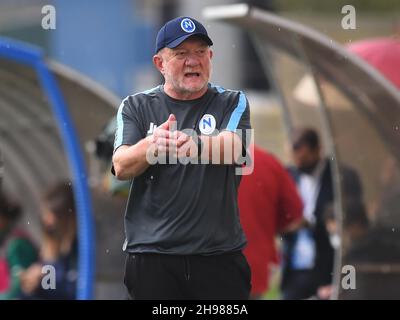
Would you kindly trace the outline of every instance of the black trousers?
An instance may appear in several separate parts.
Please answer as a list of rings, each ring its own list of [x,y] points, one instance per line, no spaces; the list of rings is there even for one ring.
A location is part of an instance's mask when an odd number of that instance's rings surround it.
[[[240,252],[234,252],[211,256],[191,255],[186,256],[146,253],[132,254],[127,254],[124,282],[132,299],[159,300],[171,299],[170,300],[182,299],[195,300],[199,299],[204,300],[226,299],[233,300],[244,300],[249,298],[251,274],[250,268],[244,255]]]

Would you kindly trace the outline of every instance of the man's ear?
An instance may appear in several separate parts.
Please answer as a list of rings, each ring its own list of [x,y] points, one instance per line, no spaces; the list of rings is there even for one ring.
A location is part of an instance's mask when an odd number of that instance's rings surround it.
[[[157,54],[153,56],[153,63],[157,69],[158,69],[160,73],[164,75],[163,58],[162,59],[161,55]]]
[[[214,58],[213,57],[213,51],[214,50],[210,49],[209,50],[210,59]]]

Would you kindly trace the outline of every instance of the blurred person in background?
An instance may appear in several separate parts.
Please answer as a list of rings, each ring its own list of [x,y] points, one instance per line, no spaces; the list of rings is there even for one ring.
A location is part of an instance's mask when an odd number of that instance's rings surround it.
[[[330,299],[332,292],[332,282],[334,258],[334,240],[330,235],[327,229],[325,213],[333,204],[334,199],[331,166],[329,159],[322,156],[320,140],[317,131],[311,128],[298,128],[293,131],[292,142],[292,153],[295,166],[288,169],[296,182],[304,207],[303,212],[306,223],[302,228],[294,232],[289,233],[284,236],[284,265],[281,285],[284,299],[305,299],[315,297],[319,299]],[[352,169],[344,166],[340,168],[342,191],[346,201],[357,201],[362,202],[362,189],[358,174]]]
[[[21,274],[21,281],[23,293],[27,299],[76,299],[77,265],[77,232],[75,204],[72,185],[68,182],[61,182],[51,187],[44,195],[42,201],[42,206],[41,221],[42,225],[43,239],[40,251],[40,262],[33,265]],[[55,271],[55,288],[45,289],[42,285],[42,279],[46,274],[42,268],[46,265],[53,266]]]
[[[239,189],[238,198],[241,222],[248,241],[244,253],[250,265],[252,277],[251,299],[260,299],[268,289],[270,273],[273,265],[279,263],[278,251],[275,242],[275,236],[287,232],[291,232],[299,228],[303,222],[302,215],[303,206],[292,178],[287,171],[274,156],[255,145],[254,150],[254,170],[252,174],[243,176]]]
[[[318,287],[331,286],[333,266],[334,250],[330,242],[323,215],[326,207],[331,205],[333,201],[333,187],[329,161],[321,157],[321,148],[318,134],[314,129],[308,128],[295,129],[292,138],[292,154],[294,162],[294,167],[290,167],[289,171],[295,180],[304,205],[303,213],[306,223],[302,228],[294,232],[289,233],[284,236],[284,258],[281,287],[284,299],[306,299],[317,295]]]
[[[13,299],[17,299],[21,297],[21,286],[19,274],[37,260],[38,255],[35,247],[27,233],[16,226],[22,214],[22,210],[19,204],[10,198],[0,190],[0,300]]]

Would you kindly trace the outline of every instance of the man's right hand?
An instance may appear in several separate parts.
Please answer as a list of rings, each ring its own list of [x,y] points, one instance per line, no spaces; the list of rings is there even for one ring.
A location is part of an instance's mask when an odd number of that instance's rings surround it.
[[[172,152],[171,148],[176,149],[177,142],[176,119],[172,113],[166,121],[154,130],[153,134],[141,140],[134,145],[122,145],[116,150],[113,156],[113,163],[115,174],[119,180],[129,180],[143,173],[151,163],[149,160],[148,156],[156,156],[162,152]]]
[[[149,136],[149,140],[155,147],[155,152],[158,154],[163,153],[176,152],[177,143],[176,118],[173,114],[170,114],[168,119],[158,127],[154,131],[152,136]]]

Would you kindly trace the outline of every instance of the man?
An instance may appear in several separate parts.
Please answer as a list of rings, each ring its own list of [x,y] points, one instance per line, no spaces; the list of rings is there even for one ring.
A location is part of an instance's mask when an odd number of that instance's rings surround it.
[[[284,263],[282,277],[282,290],[284,299],[304,299],[315,297],[322,299],[329,299],[332,293],[332,281],[334,258],[334,247],[326,226],[326,214],[333,206],[333,184],[329,159],[321,158],[321,146],[317,132],[311,128],[299,128],[294,131],[292,139],[292,153],[295,167],[289,169],[297,184],[298,189],[304,205],[303,214],[307,224],[298,231],[287,234],[284,238]],[[361,185],[357,174],[352,169],[343,167],[339,170],[342,177],[342,193],[346,198],[361,201],[362,195]]]
[[[318,136],[315,130],[309,128],[295,129],[292,139],[292,154],[295,167],[289,169],[297,184],[299,192],[304,204],[303,215],[308,224],[296,232],[288,234],[284,237],[284,260],[282,278],[282,291],[284,299],[304,299],[316,296],[319,287],[330,285],[332,278],[334,251],[330,243],[323,216],[325,209],[333,203],[333,188],[329,162],[320,156],[321,149]]]
[[[118,179],[133,179],[125,215],[125,240],[124,249],[128,254],[126,263],[125,282],[132,299],[247,299],[250,291],[250,269],[241,251],[247,242],[240,224],[237,203],[237,191],[241,177],[235,174],[245,142],[238,135],[239,130],[250,129],[249,108],[246,98],[242,92],[232,91],[210,85],[209,80],[211,71],[212,43],[203,25],[194,19],[187,17],[180,17],[167,22],[158,32],[153,63],[164,77],[166,83],[153,89],[126,98],[119,108],[113,160],[113,168]],[[220,159],[219,164],[203,164],[212,161],[213,156]],[[175,158],[191,160],[187,165]],[[169,158],[167,163],[153,160]],[[191,129],[193,134],[184,133],[187,129]]]
[[[275,241],[275,235],[296,230],[302,222],[302,202],[297,192],[295,183],[287,171],[274,156],[257,146],[254,146],[254,170],[252,174],[243,176],[239,190],[239,200],[240,216],[244,231],[248,240],[248,244],[244,251],[244,253],[251,267],[252,281],[251,297],[258,300],[267,291],[269,282],[269,273],[272,265],[279,262]]]

